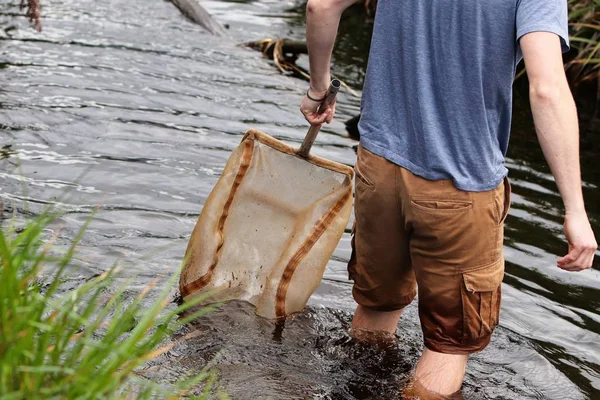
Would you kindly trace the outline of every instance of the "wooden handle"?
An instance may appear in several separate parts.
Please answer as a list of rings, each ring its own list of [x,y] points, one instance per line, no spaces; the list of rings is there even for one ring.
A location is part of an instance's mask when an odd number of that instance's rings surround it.
[[[310,151],[315,140],[319,132],[322,125],[320,124],[318,125],[311,125],[299,150],[298,151],[298,155],[304,158],[308,158]],[[325,98],[317,110],[317,114],[321,114],[328,108],[326,107],[330,105],[334,102],[341,85],[340,81],[336,79],[333,79],[328,90],[327,94]]]

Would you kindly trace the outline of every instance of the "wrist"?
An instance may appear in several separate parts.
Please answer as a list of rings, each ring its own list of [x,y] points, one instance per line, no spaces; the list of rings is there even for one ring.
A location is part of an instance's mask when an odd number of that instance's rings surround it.
[[[329,82],[323,82],[319,83],[311,82],[309,88],[309,92],[311,96],[316,97],[322,97],[326,94],[328,89],[329,89]]]
[[[586,216],[587,218],[587,214],[585,208],[583,204],[579,205],[571,206],[565,206],[565,216]]]
[[[316,102],[321,102],[326,99],[326,94],[319,95],[319,97],[316,97],[315,93],[311,94],[310,88],[306,93],[306,97],[310,100]]]

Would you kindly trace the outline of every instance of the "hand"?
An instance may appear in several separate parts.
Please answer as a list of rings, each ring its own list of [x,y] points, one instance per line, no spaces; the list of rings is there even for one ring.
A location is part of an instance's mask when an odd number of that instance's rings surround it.
[[[598,246],[596,241],[587,216],[584,211],[579,213],[571,214],[567,213],[565,217],[564,228],[565,235],[568,242],[568,254],[557,261],[558,267],[568,271],[580,271],[591,268],[595,252]]]
[[[324,123],[329,123],[332,121],[335,111],[336,102],[334,100],[333,104],[327,106],[324,112],[318,115],[317,110],[321,102],[314,101],[305,96],[304,97],[301,103],[300,110],[308,122],[312,125],[320,125]],[[314,91],[310,88],[309,91],[310,97],[319,99],[324,97],[328,91]]]

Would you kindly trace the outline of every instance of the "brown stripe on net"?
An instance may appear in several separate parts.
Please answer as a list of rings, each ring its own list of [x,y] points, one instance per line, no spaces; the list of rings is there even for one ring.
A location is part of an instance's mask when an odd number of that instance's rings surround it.
[[[280,319],[285,317],[286,313],[285,305],[286,297],[293,275],[300,262],[304,258],[344,206],[351,195],[351,190],[348,190],[328,211],[315,226],[313,230],[305,240],[301,246],[290,260],[284,270],[278,286],[275,302],[275,308],[276,318]]]
[[[205,275],[181,288],[181,293],[183,297],[201,289],[209,283],[216,267],[218,263],[221,251],[224,244],[224,237],[223,232],[225,223],[230,211],[231,206],[235,197],[236,192],[248,170],[252,159],[254,148],[254,141],[253,138],[245,141],[244,147],[239,168],[235,178],[228,198],[223,208],[218,224],[219,243],[216,250],[213,262],[209,268]],[[192,257],[189,258],[191,262]]]

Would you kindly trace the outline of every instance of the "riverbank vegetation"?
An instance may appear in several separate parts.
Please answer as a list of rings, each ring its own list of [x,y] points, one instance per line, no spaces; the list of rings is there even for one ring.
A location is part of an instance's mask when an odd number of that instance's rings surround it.
[[[576,51],[574,57],[566,62],[566,67],[572,82],[576,84],[588,81],[594,81],[599,87],[600,77],[600,0],[569,0],[569,14],[570,36],[571,45]]]
[[[181,382],[164,386],[144,378],[142,368],[147,362],[170,350],[176,344],[189,338],[189,334],[175,341],[172,336],[179,328],[206,312],[206,308],[195,312],[193,308],[201,299],[176,306],[170,300],[178,272],[169,279],[159,293],[155,288],[160,283],[160,278],[132,296],[130,287],[126,284],[119,286],[114,283],[119,270],[115,267],[72,288],[67,288],[69,269],[76,268],[73,259],[75,249],[85,230],[84,226],[63,255],[55,255],[53,243],[59,232],[50,228],[59,214],[45,213],[20,227],[13,221],[5,221],[0,232],[0,399],[121,399],[178,398],[199,391],[200,395],[187,397],[203,399],[215,394],[214,386],[216,375],[215,371],[205,370],[193,377],[185,377]],[[185,310],[187,315],[180,316]]]
[[[576,85],[586,82],[594,82],[599,88],[600,72],[600,0],[568,0],[570,33],[570,40],[573,51],[565,57],[565,67],[569,73],[569,77],[572,83]],[[274,60],[277,67],[284,72],[290,72],[299,77],[307,79],[307,74],[300,68],[296,66],[294,62],[297,55],[306,52],[306,46],[296,46],[292,51],[287,53],[287,57],[277,57],[285,44],[269,39],[249,42],[249,46],[261,51],[268,57]],[[39,32],[41,30],[41,21],[40,0],[21,0],[21,8],[25,9],[25,15]],[[358,9],[364,16],[362,24],[367,26],[369,33],[369,38],[376,9],[377,0],[362,0],[360,5],[354,7],[354,14]],[[212,23],[208,26],[202,24],[209,32],[222,34],[224,30],[217,22],[213,21],[208,13],[198,5],[198,9],[204,17],[201,22],[208,21]],[[189,19],[189,14],[186,9],[195,5],[194,0],[181,5],[179,1],[174,2]],[[306,0],[293,9],[304,17],[304,10],[306,6]],[[600,89],[597,96],[600,98]]]
[[[571,51],[565,55],[565,66],[571,83],[576,86],[582,84],[591,84],[598,89],[600,80],[600,0],[568,0]],[[363,0],[362,4],[358,4],[352,7],[345,12],[341,23],[334,53],[334,61],[338,70],[342,71],[341,75],[345,77],[347,82],[353,86],[361,86],[366,68],[366,62],[370,41],[377,0]],[[300,78],[308,79],[308,74],[303,70],[292,65],[300,54],[306,53],[306,47],[304,43],[287,39],[273,40],[267,39],[247,43],[248,46],[262,52],[268,58],[274,60],[276,66],[283,72],[292,74]],[[298,17],[299,21],[293,21],[297,25],[304,25],[306,1],[303,1],[291,9]],[[597,98],[600,99],[600,91]]]

